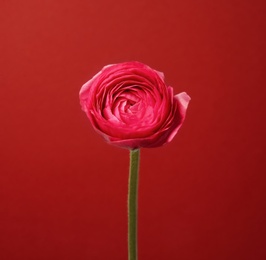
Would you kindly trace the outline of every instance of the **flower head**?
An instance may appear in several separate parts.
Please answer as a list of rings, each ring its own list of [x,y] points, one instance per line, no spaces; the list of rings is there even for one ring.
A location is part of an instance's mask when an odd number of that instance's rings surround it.
[[[106,66],[90,80],[83,85],[79,93],[81,106],[87,115],[94,129],[99,133],[110,143],[124,148],[135,149],[143,147],[156,147],[161,146],[171,141],[183,123],[190,97],[184,92],[174,96],[172,87],[166,85],[164,81],[164,74],[152,69],[146,65],[139,62],[126,62]]]

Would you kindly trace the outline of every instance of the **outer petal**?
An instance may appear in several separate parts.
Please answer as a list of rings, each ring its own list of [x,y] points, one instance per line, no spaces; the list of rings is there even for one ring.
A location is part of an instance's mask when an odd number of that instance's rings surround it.
[[[181,92],[183,93],[180,93],[176,95],[175,94],[175,99],[177,99],[178,100],[180,104],[180,109],[181,107],[184,111],[185,113],[188,106],[189,102],[191,99],[189,95],[185,92]]]
[[[185,91],[174,96],[174,100],[177,102],[178,108],[177,113],[179,113],[180,118],[180,122],[177,126],[172,132],[169,136],[168,138],[168,142],[170,142],[174,137],[182,125],[186,115],[186,111],[190,100],[192,99],[190,97]]]

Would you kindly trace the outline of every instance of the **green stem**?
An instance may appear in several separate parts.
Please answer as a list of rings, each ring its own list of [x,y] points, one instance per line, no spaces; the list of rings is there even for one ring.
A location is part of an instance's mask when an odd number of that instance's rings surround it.
[[[138,196],[138,181],[139,163],[140,151],[141,150],[138,149],[134,150],[130,150],[130,169],[129,176],[128,197],[128,259],[131,260],[137,260],[137,212],[138,206],[137,208]]]

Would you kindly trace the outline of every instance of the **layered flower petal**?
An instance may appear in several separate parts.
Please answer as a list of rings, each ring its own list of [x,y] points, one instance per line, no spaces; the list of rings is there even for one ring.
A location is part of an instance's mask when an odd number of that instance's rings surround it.
[[[124,148],[135,149],[143,147],[156,147],[161,146],[171,141],[183,123],[190,98],[184,91],[176,96],[173,95],[173,89],[165,84],[163,73],[157,71],[152,69],[146,65],[138,62],[126,62],[106,66],[90,80],[82,86],[79,95],[82,108],[87,115],[95,130],[99,133],[110,143]]]

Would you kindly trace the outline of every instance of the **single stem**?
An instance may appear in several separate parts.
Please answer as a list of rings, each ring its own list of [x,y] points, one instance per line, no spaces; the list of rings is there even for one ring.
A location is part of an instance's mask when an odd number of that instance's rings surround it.
[[[138,149],[134,150],[130,150],[130,169],[129,176],[128,197],[128,259],[131,260],[137,260],[137,212],[138,206],[137,208],[138,200],[138,181],[139,163],[140,151],[141,150]]]

